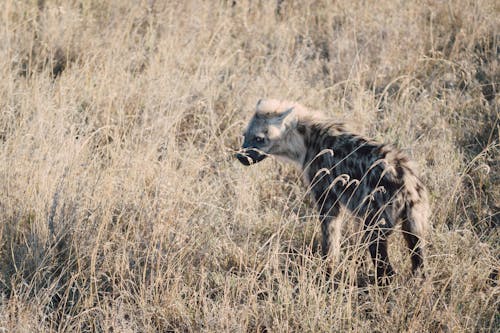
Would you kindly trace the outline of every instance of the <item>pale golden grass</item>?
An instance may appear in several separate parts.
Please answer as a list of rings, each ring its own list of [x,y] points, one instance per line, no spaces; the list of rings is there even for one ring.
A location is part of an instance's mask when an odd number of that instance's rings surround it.
[[[500,5],[494,0],[433,2],[295,1],[178,1],[5,1],[0,6],[0,332],[66,331],[139,332],[153,331],[310,332],[427,332],[498,331],[500,327],[498,274],[500,250],[498,228],[500,203],[498,109]],[[317,215],[295,170],[270,159],[250,168],[243,168],[231,155],[258,99],[264,96],[292,100],[347,122],[352,129],[405,149],[418,165],[432,197],[432,228],[424,281],[409,278],[409,258],[398,234],[391,243],[392,260],[399,274],[390,286],[378,289],[371,281],[372,267],[364,252],[346,237],[339,263],[332,267],[333,278],[326,279],[326,264],[316,251],[318,228]]]

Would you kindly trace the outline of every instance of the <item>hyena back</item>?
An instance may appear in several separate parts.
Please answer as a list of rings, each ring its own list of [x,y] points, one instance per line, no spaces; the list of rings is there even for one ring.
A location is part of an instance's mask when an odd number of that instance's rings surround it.
[[[318,208],[320,214],[322,234],[322,250],[325,257],[331,248],[338,250],[340,235],[339,223],[334,223],[333,235],[330,235],[330,224],[338,217],[341,206],[345,207],[354,215],[363,221],[364,233],[363,240],[367,245],[376,269],[378,280],[394,275],[387,251],[387,238],[397,224],[401,223],[404,236],[410,252],[413,272],[423,266],[423,252],[424,238],[428,225],[428,216],[429,210],[426,189],[417,176],[408,158],[400,151],[387,145],[378,143],[347,131],[343,125],[324,118],[321,114],[310,111],[298,104],[273,100],[260,100],[257,104],[257,109],[244,134],[243,146],[236,156],[242,164],[249,165],[259,162],[270,155],[293,162],[301,168]]]

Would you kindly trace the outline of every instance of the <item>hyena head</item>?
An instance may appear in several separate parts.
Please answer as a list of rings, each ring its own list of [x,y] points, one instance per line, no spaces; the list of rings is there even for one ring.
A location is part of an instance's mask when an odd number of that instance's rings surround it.
[[[235,155],[241,163],[246,166],[260,162],[268,156],[272,155],[296,162],[300,164],[305,154],[305,146],[303,138],[297,131],[298,113],[301,106],[296,104],[274,100],[260,100],[257,104],[256,111],[249,123],[244,133],[244,141],[240,151]]]

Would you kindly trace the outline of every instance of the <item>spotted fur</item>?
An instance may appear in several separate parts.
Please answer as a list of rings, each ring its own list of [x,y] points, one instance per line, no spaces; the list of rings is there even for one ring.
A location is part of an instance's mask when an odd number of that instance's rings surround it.
[[[405,239],[411,255],[412,267],[414,272],[423,266],[423,254],[424,238],[429,224],[428,219],[429,209],[426,189],[416,174],[415,169],[406,155],[396,148],[370,140],[364,137],[347,131],[343,125],[326,118],[319,113],[310,111],[298,104],[273,100],[260,100],[257,105],[257,109],[244,134],[244,142],[242,148],[236,156],[243,165],[250,165],[256,163],[271,155],[294,163],[301,168],[319,210],[321,221],[323,255],[328,255],[331,249],[338,251],[340,236],[340,227],[338,222],[332,223],[338,217],[341,207],[345,207],[355,216],[364,222],[364,241],[367,245],[375,266],[379,281],[394,274],[387,252],[387,238],[397,224],[401,223]]]

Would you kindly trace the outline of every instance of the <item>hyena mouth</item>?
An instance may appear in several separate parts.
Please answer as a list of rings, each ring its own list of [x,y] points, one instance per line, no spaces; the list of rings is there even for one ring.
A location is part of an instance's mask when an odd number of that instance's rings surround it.
[[[247,149],[244,149],[237,153],[236,157],[240,162],[241,163],[246,166],[257,163],[261,161],[267,157],[267,156],[268,155],[260,153],[258,150],[251,148]]]

